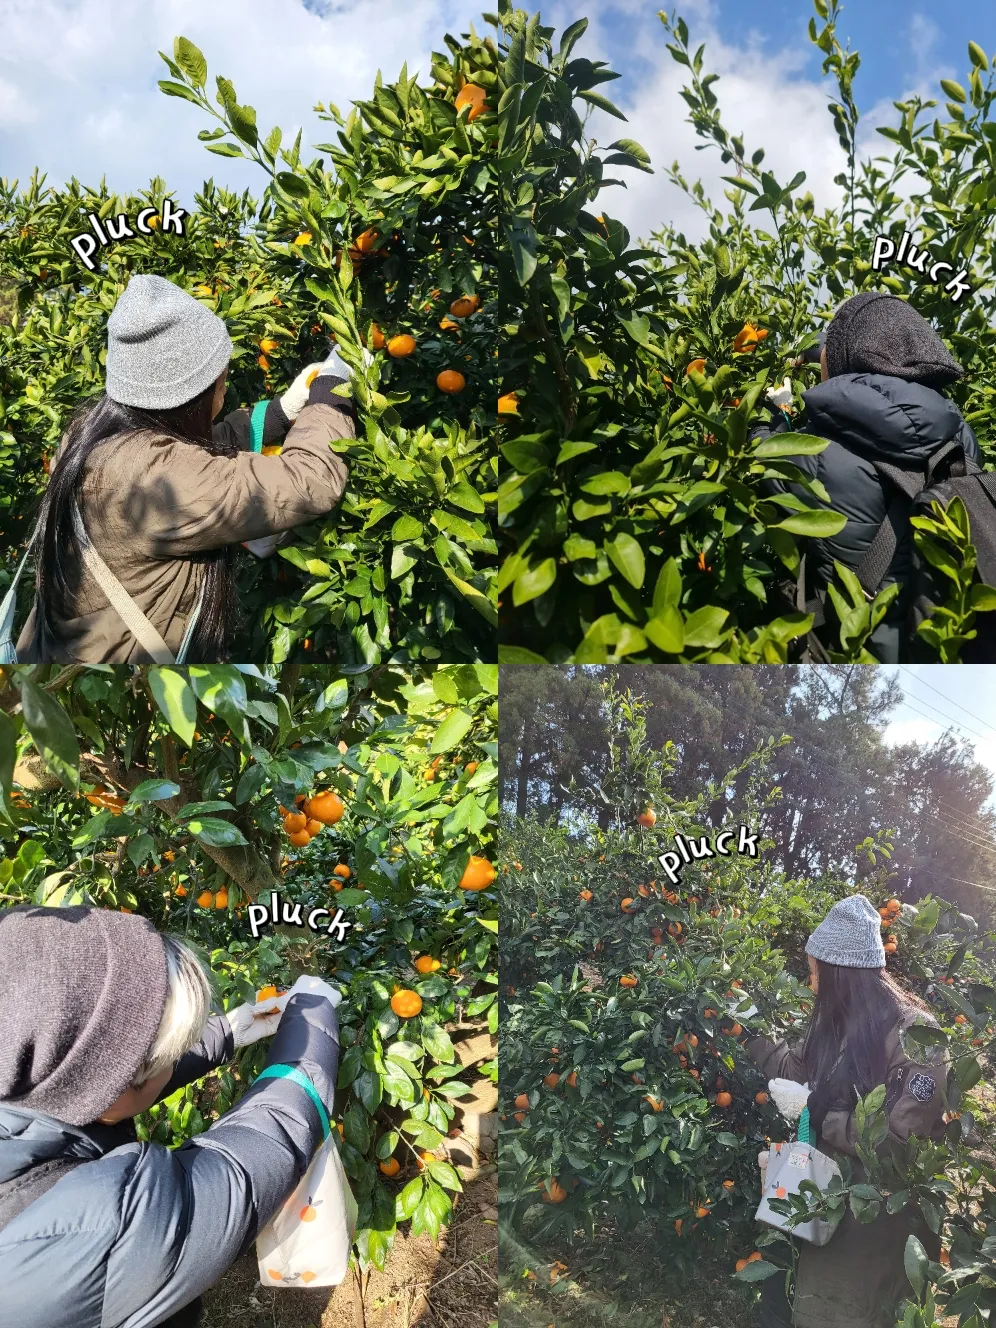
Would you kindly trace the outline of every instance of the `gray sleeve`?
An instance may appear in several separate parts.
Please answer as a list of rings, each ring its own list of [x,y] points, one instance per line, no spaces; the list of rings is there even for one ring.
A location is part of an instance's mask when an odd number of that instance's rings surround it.
[[[215,1283],[248,1248],[303,1175],[324,1135],[319,1114],[308,1093],[287,1078],[258,1080],[229,1112],[202,1134],[174,1150],[147,1144],[124,1195],[120,1239],[110,1253],[105,1321],[127,1328],[152,1328]],[[330,1116],[339,1054],[338,1020],[330,1002],[320,996],[297,996],[290,1001],[271,1045],[267,1064],[288,1064],[301,1069],[311,1081]]]

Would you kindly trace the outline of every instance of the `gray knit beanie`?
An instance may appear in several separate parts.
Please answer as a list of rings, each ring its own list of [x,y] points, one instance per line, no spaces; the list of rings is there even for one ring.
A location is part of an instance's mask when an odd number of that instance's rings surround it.
[[[45,1113],[76,1126],[93,1122],[131,1085],[159,1031],[169,989],[165,946],[153,923],[142,917],[82,906],[54,908],[23,904],[0,911],[0,981],[4,995],[0,1025],[0,1102]]]
[[[881,916],[866,896],[857,894],[836,903],[808,939],[805,952],[816,959],[829,964],[855,968],[884,968],[886,964],[885,950],[881,936]]]
[[[232,344],[225,323],[196,299],[166,279],[153,275],[134,275],[114,308],[107,323],[106,394],[118,403],[150,410],[167,410],[190,402],[220,376],[232,357]]]

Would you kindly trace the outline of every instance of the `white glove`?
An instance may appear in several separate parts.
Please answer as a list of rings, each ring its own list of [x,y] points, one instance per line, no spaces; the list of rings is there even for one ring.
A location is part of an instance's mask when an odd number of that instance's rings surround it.
[[[294,422],[308,401],[311,383],[316,375],[321,371],[329,372],[322,363],[313,363],[300,372],[287,390],[279,399],[281,407],[288,420]]]
[[[783,409],[792,405],[794,394],[790,378],[786,377],[780,387],[769,388],[765,395],[767,400],[777,407]]]
[[[280,538],[279,534],[267,537],[262,537],[258,539],[244,542],[243,546],[256,557],[261,559],[273,556],[276,550]]]
[[[328,357],[319,367],[320,376],[332,375],[344,378],[348,383],[351,379],[352,372],[340,357],[336,346],[333,345]]]
[[[300,994],[310,994],[322,996],[329,1000],[335,1009],[342,1000],[341,992],[322,979],[316,976],[304,975],[299,977],[287,994],[287,999]]]
[[[282,1013],[290,997],[290,992],[286,992],[281,995],[253,1003],[241,1005],[226,1013],[226,1017],[232,1029],[235,1047],[239,1048],[255,1042],[266,1036],[272,1036],[277,1030]]]
[[[797,1121],[807,1103],[810,1093],[809,1085],[788,1079],[776,1078],[769,1081],[768,1087],[770,1095],[783,1117],[790,1122]]]

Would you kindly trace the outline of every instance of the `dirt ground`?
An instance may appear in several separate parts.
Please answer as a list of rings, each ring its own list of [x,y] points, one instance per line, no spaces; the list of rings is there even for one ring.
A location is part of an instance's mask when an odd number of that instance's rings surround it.
[[[464,1193],[458,1196],[452,1225],[441,1233],[437,1245],[427,1236],[398,1235],[384,1273],[373,1270],[363,1278],[362,1294],[353,1274],[339,1287],[320,1290],[264,1288],[259,1283],[254,1248],[205,1297],[203,1328],[486,1328],[497,1320],[497,1181],[495,1167],[488,1165],[471,1180],[463,1167]]]

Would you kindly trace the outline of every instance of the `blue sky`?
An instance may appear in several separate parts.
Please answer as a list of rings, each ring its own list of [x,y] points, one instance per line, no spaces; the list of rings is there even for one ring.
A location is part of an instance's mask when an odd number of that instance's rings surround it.
[[[993,686],[993,670],[991,666],[973,665],[951,666],[927,665],[883,666],[883,670],[896,676],[904,694],[904,701],[891,716],[884,738],[891,744],[907,742],[932,743],[949,730],[973,746],[977,760],[996,778],[996,690]]]
[[[257,106],[261,125],[281,124],[286,136],[303,124],[306,144],[329,137],[310,110],[316,100],[334,100],[342,106],[369,90],[378,67],[392,78],[407,57],[410,68],[425,71],[446,30],[464,31],[490,5],[446,0],[268,0],[266,5],[224,0],[0,0],[0,173],[25,180],[35,164],[57,182],[74,175],[92,182],[104,174],[118,190],[142,185],[159,172],[187,201],[207,174],[236,187],[261,187],[256,168],[208,155],[195,136],[207,121],[192,106],[161,96],[155,84],[166,73],[156,54],[182,32],[204,48],[211,73],[231,76],[241,99]],[[810,0],[690,0],[680,7],[696,39],[707,41],[707,66],[722,74],[716,88],[728,127],[767,149],[768,162],[781,178],[805,168],[818,203],[832,202],[839,163],[817,56],[806,35]],[[632,116],[628,127],[596,115],[591,125],[603,142],[623,132],[643,141],[659,166],[677,157],[688,175],[714,187],[722,169],[716,154],[696,152],[679,95],[680,73],[667,54],[655,0],[554,0],[543,8],[543,20],[559,27],[587,13],[591,28],[579,53],[607,57],[626,77],[606,89]],[[942,76],[962,77],[969,37],[992,46],[991,0],[966,0],[943,11],[925,0],[851,0],[839,27],[863,53],[857,96],[863,109],[892,115],[891,101],[915,89],[928,93]],[[616,189],[606,203],[640,235],[670,216],[693,233],[698,225],[695,210],[659,175],[635,179],[628,193]],[[876,150],[885,150],[885,139],[871,137]]]

